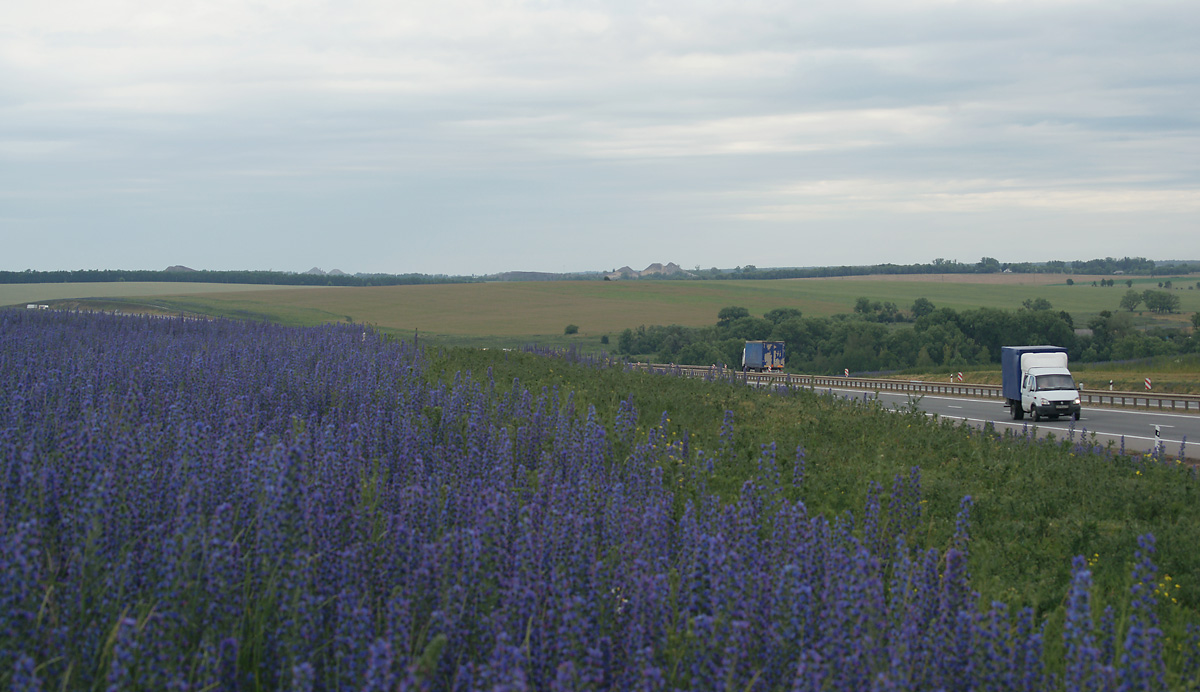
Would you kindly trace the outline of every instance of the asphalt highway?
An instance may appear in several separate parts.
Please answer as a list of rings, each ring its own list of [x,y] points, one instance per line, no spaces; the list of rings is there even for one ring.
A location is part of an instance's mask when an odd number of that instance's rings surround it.
[[[1027,416],[1021,421],[1011,420],[1009,412],[999,400],[964,398],[942,395],[926,395],[919,398],[909,394],[880,392],[877,399],[886,407],[907,407],[911,398],[924,412],[946,418],[959,419],[978,426],[991,422],[997,430],[1011,429],[1019,433],[1029,430],[1040,436],[1052,434],[1058,439],[1069,437],[1073,424],[1075,439],[1084,434],[1104,446],[1111,441],[1118,449],[1123,443],[1127,453],[1143,453],[1152,451],[1156,443],[1161,442],[1166,457],[1175,458],[1184,450],[1183,457],[1194,460],[1200,459],[1200,415],[1084,406],[1078,423],[1066,418],[1056,420],[1044,418],[1035,424]],[[865,394],[875,398],[875,393],[861,390],[832,388],[833,393],[859,399]]]

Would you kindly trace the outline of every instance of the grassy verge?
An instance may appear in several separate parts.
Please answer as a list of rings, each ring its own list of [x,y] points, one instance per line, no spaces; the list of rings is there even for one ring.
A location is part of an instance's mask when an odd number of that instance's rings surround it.
[[[621,401],[631,397],[641,412],[640,429],[662,425],[673,439],[687,438],[693,457],[665,470],[674,476],[681,500],[707,492],[734,498],[746,480],[761,478],[772,454],[784,486],[804,478],[786,491],[826,517],[860,513],[872,483],[887,491],[895,480],[919,466],[923,490],[925,533],[930,545],[944,545],[952,535],[961,500],[969,495],[974,501],[970,563],[975,586],[986,603],[995,598],[1014,606],[1032,605],[1052,623],[1062,619],[1072,556],[1086,555],[1095,574],[1097,607],[1127,608],[1130,573],[1138,535],[1153,533],[1158,541],[1157,563],[1164,583],[1159,598],[1169,639],[1178,644],[1186,622],[1200,623],[1200,553],[1193,548],[1200,525],[1200,484],[1194,471],[1170,461],[1118,457],[1081,440],[1039,442],[1023,435],[1000,435],[917,414],[807,393],[766,393],[734,385],[581,366],[522,353],[452,349],[436,352],[432,371],[449,378],[461,369],[504,389],[517,379],[526,387],[556,391],[564,402],[569,393],[578,412],[593,406],[601,419],[612,420]],[[732,412],[735,428],[733,453],[717,464],[701,488],[692,483],[685,466],[697,463],[697,449],[709,456],[721,447],[721,428],[727,411]]]
[[[1200,484],[1193,473],[1175,464],[1108,456],[1080,440],[1043,443],[1018,435],[1002,435],[911,414],[801,392],[789,394],[757,392],[742,386],[578,366],[523,354],[458,349],[442,351],[436,372],[474,371],[476,377],[489,371],[500,388],[517,378],[526,386],[573,393],[576,410],[591,408],[610,421],[622,399],[632,397],[643,415],[642,428],[660,425],[664,413],[671,432],[688,437],[695,448],[717,450],[724,411],[732,411],[736,433],[737,455],[717,470],[707,489],[728,498],[736,496],[743,482],[757,475],[764,445],[773,445],[782,476],[789,480],[796,470],[797,448],[804,447],[804,480],[795,492],[814,511],[833,516],[862,508],[871,481],[888,489],[895,478],[919,466],[925,490],[927,531],[932,541],[949,540],[960,500],[970,494],[977,508],[972,557],[977,589],[986,597],[1036,606],[1045,613],[1061,606],[1072,555],[1088,555],[1106,598],[1118,598],[1126,585],[1137,536],[1149,531],[1158,536],[1160,569],[1174,578],[1181,606],[1194,615],[1200,602],[1200,556],[1193,548],[1196,531],[1200,530]]]

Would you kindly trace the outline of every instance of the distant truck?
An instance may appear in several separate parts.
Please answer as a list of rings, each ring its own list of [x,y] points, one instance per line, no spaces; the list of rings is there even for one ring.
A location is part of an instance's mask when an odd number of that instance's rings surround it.
[[[1065,348],[1054,346],[1006,346],[1001,348],[1002,390],[1005,401],[1004,406],[1009,408],[1012,419],[1021,421],[1027,411],[1036,422],[1043,416],[1050,417],[1070,416],[1073,420],[1079,420],[1081,410],[1080,395],[1072,375],[1068,368],[1068,356]]]
[[[784,351],[784,342],[778,341],[747,341],[744,346],[742,362],[743,370],[764,371],[783,370],[785,358]]]

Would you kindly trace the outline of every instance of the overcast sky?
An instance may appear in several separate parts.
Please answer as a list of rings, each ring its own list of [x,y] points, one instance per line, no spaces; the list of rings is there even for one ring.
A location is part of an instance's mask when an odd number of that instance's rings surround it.
[[[628,2],[484,0],[204,0],[47,0],[6,4],[0,24],[0,269],[161,268],[308,270],[311,266],[354,272],[481,274],[508,270],[585,271],[673,261],[687,268],[929,262],[933,259],[1029,261],[1129,256],[1200,260],[1200,1],[1147,1],[671,0]]]

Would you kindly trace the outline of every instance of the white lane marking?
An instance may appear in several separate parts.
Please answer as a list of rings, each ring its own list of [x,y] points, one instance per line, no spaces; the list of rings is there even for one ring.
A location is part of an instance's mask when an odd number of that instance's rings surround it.
[[[1187,442],[1182,439],[1176,440],[1119,433],[1114,433],[1077,426],[1075,431],[1081,434],[1085,431],[1090,434],[1103,435],[1114,438],[1122,438],[1145,441],[1187,445],[1194,448],[1199,442]],[[1069,433],[1071,428],[1066,424],[1059,425],[1019,423],[990,419],[983,419],[954,416],[953,418],[966,422],[989,423],[1008,426],[1012,428],[1048,429]],[[956,401],[964,401],[960,398],[927,396],[922,398]],[[823,391],[860,392],[869,390],[855,390],[824,388]],[[906,398],[905,394],[882,392],[876,392],[877,395],[888,395]],[[1117,413],[1136,413],[1142,415],[1157,415],[1155,414],[1113,409]],[[1194,419],[1197,417],[1179,414],[1156,414],[1184,418]],[[972,399],[966,401],[979,402],[987,402],[987,400],[976,400]],[[934,412],[926,412],[926,415],[939,415]],[[1164,425],[1160,427],[1176,427]]]
[[[1010,427],[1031,428],[1058,430],[1066,432],[1069,428],[1064,427],[1033,425],[986,419],[980,419],[964,417],[960,419],[967,422],[991,423],[998,425],[1005,425]],[[1100,435],[1105,435],[1113,437],[1124,437],[1128,439],[1151,441],[1159,439],[1166,443],[1184,444],[1184,440],[1170,440],[1162,438],[1158,438],[1126,434],[1106,432],[1098,430],[1087,429],[1086,431],[1089,435],[1093,433]],[[1185,442],[1190,445],[1200,444],[1194,441]],[[1077,427],[1076,433],[1082,434],[1082,429]]]
[[[1098,407],[1096,410],[1105,410],[1118,411],[1124,413],[1133,415],[1148,416],[1183,418],[1194,420],[1200,416],[1194,414],[1164,413],[1130,410],[1119,408]]]

